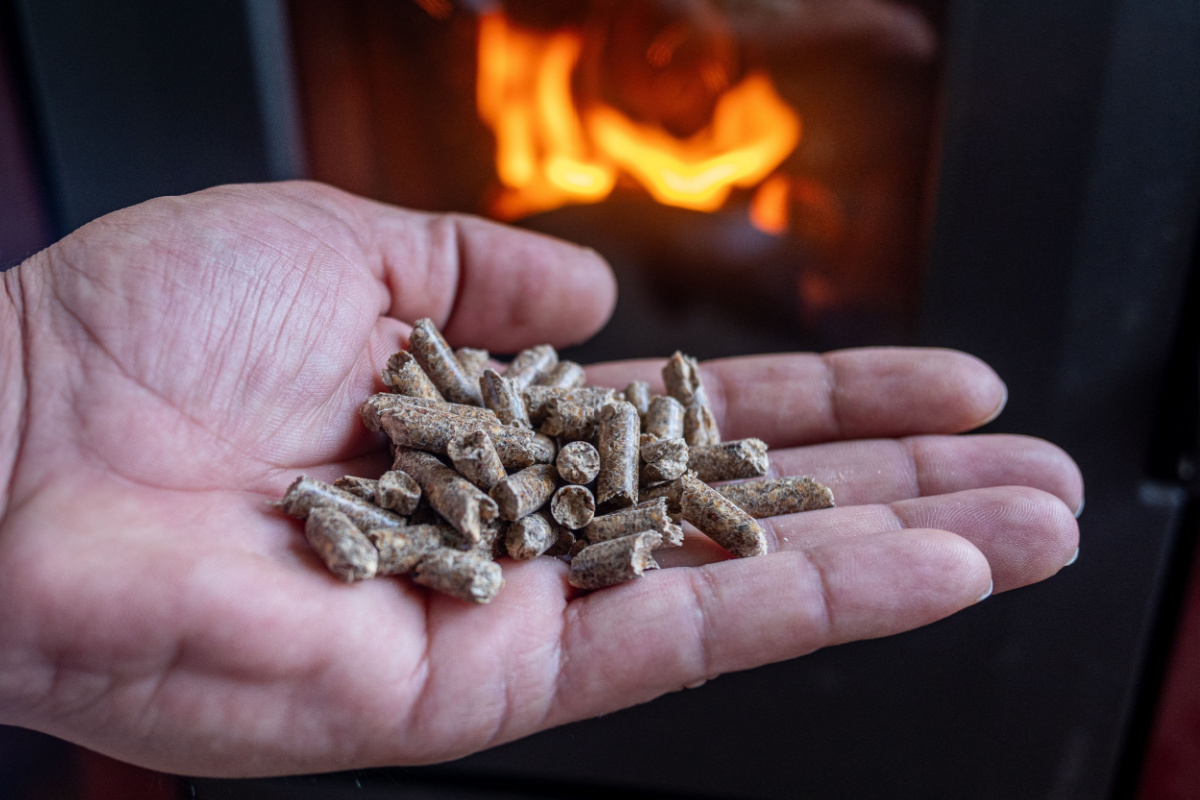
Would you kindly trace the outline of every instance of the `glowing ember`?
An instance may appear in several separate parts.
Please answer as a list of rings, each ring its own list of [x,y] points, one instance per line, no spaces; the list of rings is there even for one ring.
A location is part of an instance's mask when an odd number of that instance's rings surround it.
[[[548,33],[519,29],[496,12],[480,19],[477,98],[478,113],[495,134],[497,173],[504,188],[491,209],[496,216],[510,219],[568,204],[600,202],[612,192],[619,173],[634,177],[659,203],[709,212],[721,207],[734,187],[752,187],[768,176],[796,146],[801,136],[801,121],[795,112],[779,97],[769,77],[759,71],[747,74],[740,82],[720,92],[709,125],[683,140],[657,126],[637,121],[598,99],[577,106],[570,84],[583,44],[580,34],[567,30]],[[661,60],[672,42],[660,43],[647,56]]]

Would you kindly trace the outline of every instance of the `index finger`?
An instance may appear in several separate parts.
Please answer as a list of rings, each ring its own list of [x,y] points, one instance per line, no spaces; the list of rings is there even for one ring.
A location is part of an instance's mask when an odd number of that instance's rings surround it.
[[[847,439],[958,433],[983,425],[1000,413],[1008,395],[1004,384],[990,367],[973,356],[953,350],[926,348],[860,348],[820,354],[787,354],[740,357],[701,362],[700,370],[724,439],[759,437],[775,448]],[[589,382],[621,388],[631,380],[646,380],[656,392],[664,392],[661,376],[662,360],[641,360],[594,365],[588,369]]]

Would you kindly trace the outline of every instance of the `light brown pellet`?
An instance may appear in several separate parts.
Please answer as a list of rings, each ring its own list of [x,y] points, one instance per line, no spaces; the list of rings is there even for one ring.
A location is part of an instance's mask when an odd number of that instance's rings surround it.
[[[769,462],[766,443],[756,437],[725,442],[719,444],[691,447],[689,455],[688,470],[694,472],[700,481],[711,482],[763,476],[767,473]]]
[[[773,479],[754,480],[715,487],[717,491],[755,518],[769,517],[834,507],[833,491],[805,475]]]
[[[600,413],[597,429],[597,447],[600,457],[600,469],[597,479],[597,505],[603,512],[637,504],[638,497],[638,479],[640,420],[635,407],[625,401],[618,401],[604,406]]]
[[[520,470],[536,464],[552,464],[557,453],[557,446],[554,440],[544,435],[528,429],[505,426],[498,431],[488,431],[504,466],[510,472]]]
[[[643,489],[639,492],[643,501],[661,498],[666,500],[668,514],[677,515],[681,512],[681,503],[683,488],[683,480],[678,479],[653,487]]]
[[[368,537],[378,551],[378,576],[407,574],[413,570],[423,558],[444,547],[446,538],[458,534],[450,526],[443,524],[427,524],[423,525],[412,525],[398,529],[377,529],[366,532]]]
[[[684,428],[685,408],[675,398],[667,396],[655,396],[650,402],[645,420],[645,432],[660,439],[680,438],[684,436]]]
[[[668,394],[677,400],[685,407],[694,403],[708,405],[708,396],[702,381],[696,359],[676,351],[662,368],[662,375]]]
[[[421,497],[421,489],[418,483],[410,476],[403,471],[391,470],[383,474],[378,482],[378,504],[382,507],[392,510],[401,515],[409,515],[415,510]]]
[[[572,560],[569,581],[572,586],[583,589],[596,589],[614,585],[641,577],[644,570],[658,568],[652,553],[661,538],[656,532],[644,532],[587,546],[578,551]]]
[[[406,524],[401,516],[365,501],[348,492],[307,476],[301,476],[291,484],[281,501],[276,505],[284,512],[294,517],[304,519],[314,510],[320,508],[335,510],[344,514],[362,531],[378,528],[389,528],[400,527]]]
[[[624,400],[631,403],[637,409],[640,416],[644,419],[648,411],[651,398],[651,394],[649,384],[644,381],[634,381],[629,383],[622,393]]]
[[[395,446],[411,448],[445,454],[451,441],[481,428],[477,423],[468,418],[438,409],[415,406],[404,406],[384,410],[380,416],[381,428]]]
[[[391,356],[382,372],[383,383],[391,392],[406,396],[439,401],[444,401],[443,397],[411,354],[405,351],[398,351]]]
[[[419,483],[431,506],[472,544],[479,542],[485,525],[497,516],[498,510],[493,500],[456,472],[443,464],[433,454],[404,447],[397,447],[393,468],[405,471]]]
[[[378,480],[352,476],[343,476],[334,481],[333,486],[348,492],[366,501],[377,505]]]
[[[582,533],[589,541],[594,543],[627,536],[649,530],[656,531],[663,535],[664,543],[674,546],[682,544],[682,530],[671,521],[665,497],[657,499],[609,514],[595,517]]]
[[[521,351],[507,367],[502,376],[511,381],[518,390],[522,390],[530,386],[553,368],[558,362],[558,355],[555,349],[550,345],[544,344]]]
[[[503,584],[502,571],[499,565],[476,554],[446,549],[441,549],[422,559],[418,565],[413,579],[416,583],[458,599],[482,604],[490,602],[500,590]]]
[[[331,572],[347,584],[375,577],[378,565],[378,553],[368,537],[359,529],[351,519],[341,512],[326,508],[315,508],[308,514],[305,526],[306,538]]]
[[[530,560],[547,552],[555,545],[559,538],[559,530],[545,511],[538,511],[510,524],[507,530],[505,542],[507,552],[512,558],[520,560]]]
[[[553,388],[570,389],[582,387],[586,381],[586,375],[582,366],[574,361],[560,361],[537,381],[537,385]]]
[[[600,460],[599,453],[593,445],[584,441],[576,441],[565,445],[561,448],[555,462],[562,480],[570,484],[588,484],[596,478],[600,468]]]
[[[540,432],[567,442],[593,439],[595,434],[598,412],[593,406],[560,397],[551,399],[546,407],[547,412],[544,420],[539,428]]]
[[[586,487],[579,485],[569,485],[559,488],[554,494],[550,503],[551,514],[554,520],[564,527],[573,530],[582,529],[592,521],[596,507],[595,500],[592,494]]]
[[[610,388],[585,386],[574,389],[564,389],[542,386],[530,386],[521,392],[532,424],[540,425],[544,420],[548,412],[547,406],[553,398],[563,398],[586,404],[594,408],[598,412],[600,408],[616,399],[616,391]]]
[[[683,518],[736,557],[764,555],[767,551],[766,531],[747,513],[721,494],[689,473],[680,479],[684,484],[681,502]]]
[[[512,522],[527,516],[540,508],[550,500],[556,490],[557,468],[547,464],[532,466],[508,476],[493,486],[490,495],[498,507],[501,518]]]
[[[429,318],[417,321],[409,337],[411,353],[445,399],[453,402],[477,406],[483,405],[477,381],[471,380],[438,330]]]
[[[433,400],[386,393],[379,393],[368,398],[360,408],[360,414],[365,425],[371,430],[378,432],[382,430],[381,415],[388,410],[417,408],[434,410],[466,418],[467,421],[476,423],[490,430],[504,427],[498,417],[489,409],[448,402],[444,400]]]
[[[505,425],[527,428],[532,427],[520,390],[508,379],[489,369],[484,369],[480,379],[480,389],[485,406],[496,414],[497,418]]]
[[[690,447],[719,444],[721,437],[714,415],[709,406],[697,403],[693,403],[685,409],[684,422],[684,435],[686,442]]]
[[[483,370],[489,367],[490,355],[486,349],[463,347],[455,350],[454,355],[470,381],[477,384],[482,374]]]
[[[489,491],[497,482],[505,477],[506,472],[492,440],[484,430],[477,430],[451,439],[447,446],[447,454],[454,466],[465,478],[485,492]]]
[[[644,441],[640,449],[641,457],[644,463],[641,474],[642,484],[653,484],[677,479],[687,471],[689,458],[689,449],[687,444],[681,437],[651,441]]]

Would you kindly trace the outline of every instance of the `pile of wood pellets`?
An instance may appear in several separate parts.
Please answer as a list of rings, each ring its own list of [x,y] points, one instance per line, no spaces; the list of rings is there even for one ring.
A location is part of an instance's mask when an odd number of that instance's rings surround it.
[[[766,533],[755,519],[833,506],[832,491],[807,477],[761,479],[768,471],[767,445],[757,438],[722,441],[695,359],[676,352],[662,369],[668,395],[651,395],[648,383],[635,381],[622,390],[585,385],[584,369],[546,345],[525,349],[500,373],[491,369],[488,351],[466,348],[453,351],[430,320],[422,319],[410,334],[410,350],[394,353],[381,374],[388,391],[370,396],[359,410],[365,425],[391,439],[394,467],[376,479],[347,476],[328,484],[303,475],[291,485],[278,508],[304,521],[307,540],[333,573],[348,583],[388,575],[410,575],[417,584],[463,600],[487,604],[500,590],[504,580],[497,558],[559,557],[570,562],[570,585],[594,590],[631,580],[656,567],[655,550],[683,545],[683,520],[739,558],[767,553]]]

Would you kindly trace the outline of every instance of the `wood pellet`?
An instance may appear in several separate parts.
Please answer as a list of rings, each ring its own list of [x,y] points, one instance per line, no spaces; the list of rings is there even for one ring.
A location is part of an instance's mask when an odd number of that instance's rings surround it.
[[[385,390],[366,398],[358,412],[367,429],[386,435],[393,454],[393,467],[379,476],[343,476],[330,484],[305,475],[296,479],[275,507],[304,521],[306,538],[330,571],[347,584],[394,575],[463,602],[488,603],[503,589],[503,568],[497,558],[566,560],[571,565],[567,580],[577,589],[596,590],[633,580],[658,567],[653,551],[684,545],[683,520],[739,558],[766,554],[768,538],[756,519],[832,507],[832,491],[809,477],[765,478],[770,465],[766,443],[755,437],[723,442],[697,360],[677,351],[661,369],[666,394],[655,394],[646,381],[633,381],[621,389],[585,385],[585,370],[546,344],[524,350],[505,368],[495,368],[487,350],[451,348],[430,320],[424,318],[413,327],[408,350],[393,354],[379,373]]]

